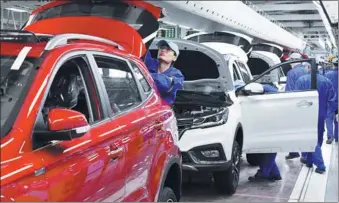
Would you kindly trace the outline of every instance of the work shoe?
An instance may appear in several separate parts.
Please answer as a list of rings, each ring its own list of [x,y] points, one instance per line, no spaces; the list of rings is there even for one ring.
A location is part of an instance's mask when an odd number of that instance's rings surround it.
[[[329,138],[326,142],[326,144],[332,144],[332,143],[334,139],[333,138]]]
[[[307,164],[307,159],[303,157],[301,157],[300,160],[301,163],[306,164]]]
[[[280,174],[279,175],[271,176],[270,179],[274,181],[277,180],[282,180],[282,178]]]
[[[251,182],[258,182],[271,181],[271,182],[276,180],[270,177],[266,177],[259,175],[255,174],[257,175],[251,176],[247,179]]]
[[[290,154],[286,156],[285,159],[287,160],[296,158],[300,157],[299,153],[298,155],[292,155]]]
[[[327,169],[324,169],[316,168],[315,171],[317,173],[322,174],[327,171],[325,170]]]

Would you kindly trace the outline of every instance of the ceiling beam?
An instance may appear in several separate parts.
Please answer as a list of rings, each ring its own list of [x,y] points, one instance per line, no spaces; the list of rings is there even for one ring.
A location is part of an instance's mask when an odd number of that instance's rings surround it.
[[[317,10],[316,6],[312,3],[308,3],[306,4],[279,4],[281,5],[273,4],[266,4],[260,5],[260,9],[264,11],[296,11],[313,10]]]
[[[285,14],[283,15],[270,15],[272,18],[278,21],[296,21],[313,20],[322,20],[321,16],[318,14]]]
[[[305,27],[308,28],[309,26],[308,24],[301,22],[282,22],[283,25],[290,28],[300,27],[301,28]],[[316,22],[312,24],[311,23],[311,28],[316,27],[324,27],[324,26],[323,22]]]
[[[310,32],[326,32],[327,34],[327,30],[323,27],[312,27],[310,28],[292,28],[292,31],[307,33]]]

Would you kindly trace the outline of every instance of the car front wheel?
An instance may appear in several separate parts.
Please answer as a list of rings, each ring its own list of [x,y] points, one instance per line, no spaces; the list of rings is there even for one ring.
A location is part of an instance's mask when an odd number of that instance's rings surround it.
[[[169,187],[164,187],[159,196],[158,202],[177,202],[177,199],[175,194],[173,190]]]
[[[240,173],[240,164],[241,150],[240,146],[237,141],[234,141],[232,152],[232,161],[231,165],[226,171],[222,171],[214,172],[213,177],[214,175],[214,183],[216,188],[218,192],[229,195],[233,195],[235,193],[238,186]]]

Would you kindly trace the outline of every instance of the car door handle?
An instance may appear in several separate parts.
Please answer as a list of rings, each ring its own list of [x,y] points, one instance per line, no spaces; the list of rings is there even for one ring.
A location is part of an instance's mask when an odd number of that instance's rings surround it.
[[[115,160],[121,158],[123,155],[123,148],[121,147],[117,148],[115,147],[111,147],[109,154],[110,159]]]
[[[298,101],[297,106],[302,108],[307,107],[309,107],[313,105],[313,102],[304,100],[299,102]]]

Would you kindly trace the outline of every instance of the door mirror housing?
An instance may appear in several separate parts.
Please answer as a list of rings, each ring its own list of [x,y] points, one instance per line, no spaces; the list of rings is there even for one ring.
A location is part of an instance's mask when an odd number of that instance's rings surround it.
[[[251,94],[249,95],[258,94],[262,94],[264,93],[264,89],[262,84],[258,83],[251,83],[247,85],[246,85],[243,90],[246,94]]]
[[[51,109],[48,113],[48,122],[47,120],[48,130],[36,132],[36,136],[37,136],[39,140],[48,141],[59,141],[70,140],[81,137],[89,131],[90,127],[85,116],[81,113],[77,111],[61,108]]]

